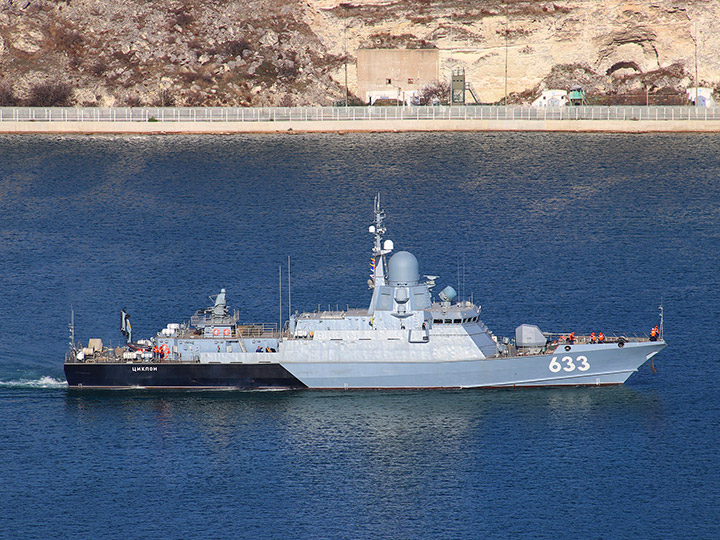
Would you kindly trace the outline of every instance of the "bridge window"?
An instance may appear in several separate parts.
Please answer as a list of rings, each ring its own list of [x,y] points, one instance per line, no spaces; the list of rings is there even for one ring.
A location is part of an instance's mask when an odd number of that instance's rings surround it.
[[[434,319],[433,322],[433,324],[442,324],[443,322],[443,320],[441,319]]]

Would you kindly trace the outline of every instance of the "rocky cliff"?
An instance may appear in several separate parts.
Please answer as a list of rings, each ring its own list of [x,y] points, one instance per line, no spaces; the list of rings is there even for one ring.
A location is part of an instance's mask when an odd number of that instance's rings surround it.
[[[358,0],[348,3],[326,0],[127,0],[119,3],[108,0],[0,0],[0,104],[155,105],[327,105],[344,98],[346,74],[351,95],[356,89],[356,56],[358,48],[438,48],[442,77],[449,77],[452,67],[462,67],[481,101],[494,102],[504,98],[506,86],[513,102],[528,102],[544,88],[565,88],[578,82],[592,95],[681,93],[698,78],[703,87],[720,84],[720,36],[711,30],[720,17],[720,3],[707,0],[554,0],[481,0],[473,2],[454,0]]]

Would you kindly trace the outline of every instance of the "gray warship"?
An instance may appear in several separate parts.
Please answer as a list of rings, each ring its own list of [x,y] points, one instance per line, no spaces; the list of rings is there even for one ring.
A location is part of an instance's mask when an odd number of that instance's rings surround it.
[[[92,339],[84,346],[74,341],[74,333],[63,367],[70,388],[197,388],[278,389],[421,389],[620,385],[666,346],[662,333],[662,309],[659,328],[649,336],[603,336],[548,333],[531,324],[518,325],[513,339],[496,337],[480,319],[480,306],[468,301],[457,301],[457,292],[449,285],[434,297],[433,290],[437,276],[420,276],[418,259],[407,251],[394,252],[393,241],[385,239],[385,214],[377,196],[374,206],[374,222],[368,227],[373,239],[370,287],[372,294],[368,308],[295,313],[283,328],[267,323],[241,323],[239,313],[228,308],[225,288],[212,299],[214,305],[197,311],[186,323],[170,323],[152,338],[134,342],[128,317],[124,311],[120,322],[128,344],[114,348],[104,346],[101,339]]]

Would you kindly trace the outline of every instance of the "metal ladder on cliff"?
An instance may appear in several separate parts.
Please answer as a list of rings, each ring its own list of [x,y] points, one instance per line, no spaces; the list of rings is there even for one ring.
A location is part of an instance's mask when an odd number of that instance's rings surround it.
[[[480,104],[480,102],[477,97],[473,87],[469,82],[465,82],[465,91],[469,91],[475,102],[475,104]]]

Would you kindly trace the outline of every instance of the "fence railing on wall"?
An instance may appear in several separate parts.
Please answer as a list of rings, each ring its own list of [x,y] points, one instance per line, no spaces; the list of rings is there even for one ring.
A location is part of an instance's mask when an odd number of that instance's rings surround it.
[[[638,121],[695,120],[720,120],[720,107],[664,106],[594,106],[550,108],[546,107],[499,106],[439,106],[417,107],[370,106],[366,107],[277,107],[273,108],[223,107],[198,108],[192,107],[83,108],[77,107],[0,107],[0,122],[230,122],[336,121],[403,120],[542,120],[615,120]]]

